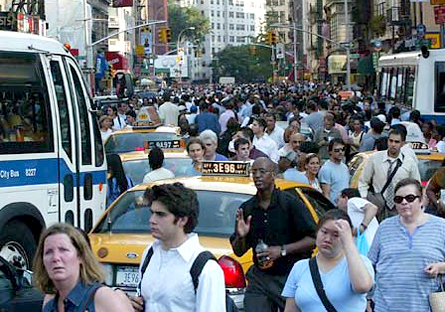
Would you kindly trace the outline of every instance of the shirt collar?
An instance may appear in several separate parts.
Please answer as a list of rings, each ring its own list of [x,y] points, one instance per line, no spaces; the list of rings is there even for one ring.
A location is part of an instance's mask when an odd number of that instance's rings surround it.
[[[278,190],[275,186],[273,192],[272,190],[271,200],[269,206],[269,207],[273,205],[278,199],[277,198],[278,194]],[[259,204],[260,200],[259,201],[258,191],[253,198],[254,202],[254,209],[257,208],[259,208]]]
[[[71,291],[66,298],[66,300],[70,301],[73,305],[78,306],[82,303],[82,301],[86,286],[80,281],[77,284]]]
[[[384,154],[383,161],[384,162],[390,159],[389,155],[388,157],[388,153],[387,150]],[[398,160],[403,161],[403,155],[401,151],[400,150],[398,157],[395,159]]]
[[[172,248],[169,250],[178,252],[180,256],[185,260],[183,261],[189,262],[194,253],[195,249],[197,249],[193,247],[199,244],[199,239],[197,234],[195,233],[189,233],[191,234],[187,234],[187,240],[179,246],[175,248]],[[153,244],[156,249],[158,248],[161,249],[162,247],[161,241],[157,239]]]

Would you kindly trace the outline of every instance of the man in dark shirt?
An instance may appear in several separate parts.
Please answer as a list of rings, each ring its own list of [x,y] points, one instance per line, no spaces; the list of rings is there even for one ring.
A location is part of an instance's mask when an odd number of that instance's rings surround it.
[[[195,123],[198,125],[198,129],[199,133],[203,132],[204,130],[209,129],[216,133],[218,137],[219,136],[221,129],[221,127],[218,121],[218,116],[213,113],[209,111],[209,105],[206,101],[202,101],[199,106],[200,106],[201,113],[197,115],[195,119]]]
[[[315,232],[316,226],[310,213],[299,199],[285,192],[275,188],[276,165],[269,159],[263,157],[255,160],[252,169],[253,179],[258,193],[250,199],[243,203],[237,213],[237,221],[234,234],[230,237],[230,241],[235,254],[240,257],[252,247],[254,264],[247,273],[248,284],[244,300],[244,306],[247,312],[277,311],[277,307],[284,312],[285,302],[281,296],[281,292],[284,286],[288,274],[296,261],[310,256],[314,243]],[[260,269],[258,258],[264,258],[273,261],[273,265],[267,269]],[[261,239],[268,245],[267,250],[259,254],[255,253],[255,248]]]

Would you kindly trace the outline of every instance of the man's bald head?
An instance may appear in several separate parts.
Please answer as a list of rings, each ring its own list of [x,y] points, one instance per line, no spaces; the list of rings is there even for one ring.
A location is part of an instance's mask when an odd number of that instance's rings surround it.
[[[266,157],[258,157],[254,162],[252,166],[252,169],[257,168],[263,168],[274,173],[276,172],[276,165],[273,161]]]
[[[305,135],[302,134],[297,132],[298,133],[293,133],[289,138],[289,142],[291,146],[294,151],[299,151],[300,149],[301,143],[303,143],[306,139]]]

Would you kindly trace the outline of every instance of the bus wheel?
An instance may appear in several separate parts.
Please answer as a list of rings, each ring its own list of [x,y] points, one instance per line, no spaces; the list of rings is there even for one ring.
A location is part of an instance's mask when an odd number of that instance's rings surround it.
[[[1,256],[15,266],[22,269],[31,269],[32,265],[32,261],[36,248],[36,242],[32,233],[28,227],[22,222],[16,220],[8,223],[4,228],[0,234],[0,256]]]

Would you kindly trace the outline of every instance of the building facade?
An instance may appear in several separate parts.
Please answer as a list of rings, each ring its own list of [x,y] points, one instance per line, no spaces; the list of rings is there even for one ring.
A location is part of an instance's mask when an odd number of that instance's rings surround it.
[[[200,57],[191,58],[192,63],[190,67],[191,73],[192,80],[211,80],[212,76],[211,66],[215,58],[216,54],[229,45],[236,46],[246,44],[250,42],[263,31],[263,24],[265,19],[266,7],[266,0],[178,0],[177,3],[181,6],[194,6],[205,16],[210,20],[211,29],[210,34],[206,35],[203,44],[202,52]]]

